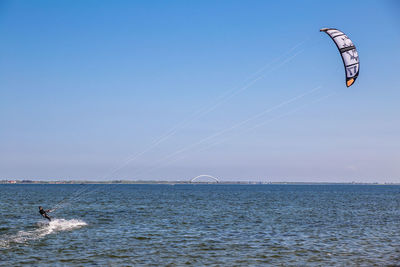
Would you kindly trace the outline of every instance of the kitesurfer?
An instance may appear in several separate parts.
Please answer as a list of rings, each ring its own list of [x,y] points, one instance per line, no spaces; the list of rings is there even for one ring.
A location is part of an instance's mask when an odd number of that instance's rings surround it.
[[[43,206],[39,206],[39,212],[42,216],[50,221],[51,221],[51,218],[46,214],[49,213],[51,212],[51,210],[45,210],[41,207]]]

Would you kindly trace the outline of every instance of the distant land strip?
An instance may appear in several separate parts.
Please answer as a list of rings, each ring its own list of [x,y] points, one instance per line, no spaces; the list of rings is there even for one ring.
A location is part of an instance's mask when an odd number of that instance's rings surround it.
[[[108,181],[76,180],[15,180],[3,179],[5,180],[0,180],[0,184],[166,184],[170,185],[181,184],[224,184],[228,185],[231,184],[254,185],[260,184],[281,185],[400,185],[400,183],[390,182],[324,182],[287,182],[283,181],[279,182],[265,181],[218,181],[220,182],[212,181],[196,181],[192,182],[189,180],[178,180],[174,181],[158,180],[112,180]]]

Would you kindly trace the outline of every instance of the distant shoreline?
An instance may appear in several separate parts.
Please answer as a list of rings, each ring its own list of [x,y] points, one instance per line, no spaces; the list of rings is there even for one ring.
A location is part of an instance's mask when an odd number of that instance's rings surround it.
[[[177,181],[159,181],[155,180],[151,181],[139,180],[124,180],[102,181],[93,181],[87,180],[81,181],[77,180],[49,181],[25,180],[0,180],[0,184],[65,184],[128,184],[156,184],[175,185],[200,184],[207,185],[205,184],[237,185],[400,185],[400,183],[391,183],[387,182],[383,183],[373,182],[375,183],[361,182],[347,182],[349,183],[341,182],[278,182],[268,182],[264,181],[260,182],[254,181],[231,181],[209,182],[205,182]]]

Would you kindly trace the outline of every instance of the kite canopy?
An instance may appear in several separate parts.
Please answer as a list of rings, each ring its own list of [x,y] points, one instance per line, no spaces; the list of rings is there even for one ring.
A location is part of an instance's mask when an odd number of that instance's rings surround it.
[[[341,55],[344,64],[346,75],[346,86],[349,87],[354,83],[358,76],[359,72],[359,58],[358,53],[353,43],[346,34],[336,29],[332,28],[324,28],[319,31],[324,32],[330,36],[335,43]]]

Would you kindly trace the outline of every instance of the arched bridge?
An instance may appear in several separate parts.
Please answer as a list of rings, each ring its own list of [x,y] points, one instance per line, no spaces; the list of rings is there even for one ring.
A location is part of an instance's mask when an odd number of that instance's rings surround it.
[[[216,183],[219,183],[219,179],[213,176],[209,175],[200,175],[198,176],[197,176],[191,179],[190,182],[193,182],[199,178],[205,177],[213,179]]]

